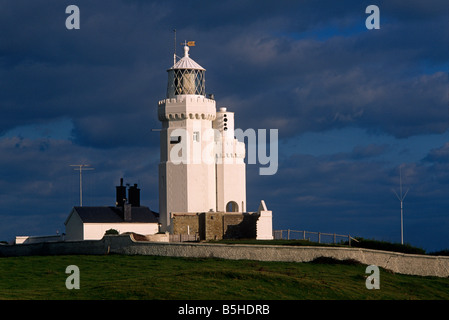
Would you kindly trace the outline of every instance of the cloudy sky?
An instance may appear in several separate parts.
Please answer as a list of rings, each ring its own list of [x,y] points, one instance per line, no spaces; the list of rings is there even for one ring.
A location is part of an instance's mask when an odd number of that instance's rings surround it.
[[[181,40],[196,40],[196,46],[190,50],[191,57],[206,69],[206,91],[215,95],[217,107],[226,106],[236,115],[236,128],[279,129],[279,169],[275,175],[259,176],[260,164],[248,164],[247,169],[248,210],[256,210],[261,198],[273,212],[274,229],[296,229],[344,234],[400,242],[400,205],[392,189],[399,190],[399,172],[401,167],[404,191],[408,189],[404,210],[404,241],[429,251],[449,248],[449,147],[448,76],[449,10],[445,1],[359,1],[346,1],[164,1],[114,0],[108,1],[0,0],[0,240],[10,240],[16,235],[41,235],[64,231],[64,222],[71,208],[79,202],[79,176],[70,164],[90,164],[95,170],[84,172],[84,205],[114,205],[115,187],[122,176],[128,184],[138,183],[142,189],[142,203],[158,212],[157,167],[159,159],[159,134],[151,129],[161,128],[157,118],[157,101],[166,97],[167,69],[173,64],[173,28],[177,29],[178,53],[182,51]],[[76,4],[80,10],[80,30],[68,30],[65,25],[67,5]],[[368,30],[365,25],[367,5],[376,4],[380,10],[380,29]]]

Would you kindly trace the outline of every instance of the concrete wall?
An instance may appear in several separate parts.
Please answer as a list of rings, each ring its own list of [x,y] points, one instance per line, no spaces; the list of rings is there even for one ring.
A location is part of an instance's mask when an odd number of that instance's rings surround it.
[[[426,276],[449,277],[449,257],[439,256],[414,255],[358,248],[322,247],[300,247],[257,245],[236,245],[193,243],[173,243],[141,242],[133,241],[131,236],[105,236],[102,240],[94,241],[80,241],[36,244],[8,245],[0,245],[0,256],[46,255],[71,254],[105,254],[112,253],[134,255],[145,255],[204,258],[208,257],[239,260],[279,261],[296,262],[309,262],[319,257],[330,257],[341,260],[353,259],[367,265],[373,264],[397,273]]]

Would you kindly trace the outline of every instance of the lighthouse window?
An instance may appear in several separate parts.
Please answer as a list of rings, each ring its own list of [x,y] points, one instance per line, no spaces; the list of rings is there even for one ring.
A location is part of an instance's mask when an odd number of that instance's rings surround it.
[[[200,95],[205,95],[205,83],[204,70],[177,69],[170,69],[169,72],[169,81],[167,91],[167,96],[172,97],[175,95],[193,94]]]
[[[196,131],[194,131],[193,134],[193,141],[199,142],[200,140],[200,132]]]
[[[170,144],[176,144],[181,142],[181,136],[170,136]]]

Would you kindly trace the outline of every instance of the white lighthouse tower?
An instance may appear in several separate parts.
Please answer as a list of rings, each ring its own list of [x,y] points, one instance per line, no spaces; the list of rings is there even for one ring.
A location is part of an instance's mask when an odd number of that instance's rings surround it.
[[[170,221],[170,212],[198,212],[214,210],[216,204],[215,181],[215,164],[213,160],[213,149],[208,155],[204,154],[204,157],[209,157],[209,161],[203,161],[203,152],[206,147],[206,142],[202,136],[205,131],[212,129],[212,122],[216,116],[215,100],[205,98],[205,69],[189,57],[189,48],[186,44],[184,48],[184,57],[174,64],[168,71],[167,98],[158,102],[158,117],[162,124],[160,139],[159,190],[160,224],[163,231],[169,231]]]
[[[159,204],[161,231],[170,231],[170,213],[175,212],[195,213],[200,212],[242,212],[246,210],[245,145],[234,138],[234,113],[228,112],[226,108],[221,108],[217,113],[215,100],[205,97],[205,69],[189,57],[189,46],[184,45],[184,57],[175,63],[168,71],[167,98],[158,102],[158,117],[162,124],[160,140],[159,189]]]
[[[234,113],[228,111],[226,107],[221,107],[217,112],[215,100],[205,97],[205,69],[189,57],[189,47],[186,42],[184,49],[184,57],[177,61],[175,55],[174,64],[168,71],[167,98],[158,102],[158,117],[162,124],[160,140],[159,187],[159,208],[161,231],[169,232],[175,235],[195,234],[206,240],[213,239],[240,237],[253,237],[257,239],[273,239],[272,230],[272,213],[262,200],[256,212],[247,212],[246,195],[246,183],[245,144],[234,137]]]

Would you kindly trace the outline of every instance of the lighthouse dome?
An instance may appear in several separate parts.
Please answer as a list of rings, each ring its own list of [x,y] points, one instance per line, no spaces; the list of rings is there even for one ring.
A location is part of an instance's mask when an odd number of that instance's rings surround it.
[[[184,46],[184,57],[182,58],[173,65],[168,71],[174,69],[192,69],[205,71],[205,69],[189,57],[189,52],[190,48],[188,46]]]
[[[189,57],[189,48],[186,44],[184,47],[184,57],[175,63],[171,68],[167,70],[168,75],[167,98],[173,98],[178,95],[200,95],[205,96],[205,69]]]

